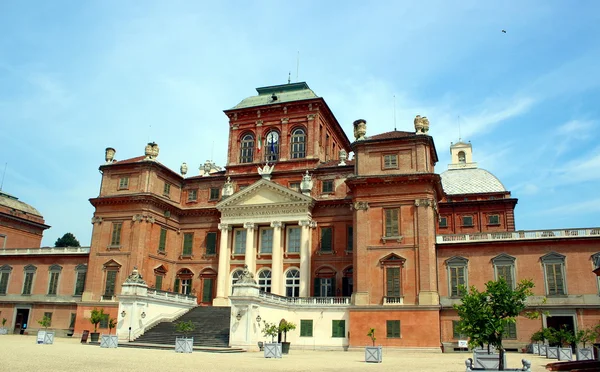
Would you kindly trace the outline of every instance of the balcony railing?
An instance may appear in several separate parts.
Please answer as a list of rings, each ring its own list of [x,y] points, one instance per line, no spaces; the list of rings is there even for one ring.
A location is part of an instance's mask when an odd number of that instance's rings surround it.
[[[0,249],[0,255],[59,255],[82,254],[89,254],[90,250],[90,247],[44,247],[42,248],[22,248]]]
[[[147,293],[148,297],[159,299],[168,300],[172,302],[189,303],[196,303],[196,297],[194,296],[173,292],[164,291],[155,289],[148,288]]]
[[[542,230],[503,232],[480,233],[466,234],[440,235],[436,237],[436,244],[446,244],[470,242],[499,241],[522,240],[560,239],[595,237],[600,238],[600,228],[590,228],[586,229],[570,229],[548,230]]]
[[[402,305],[403,303],[403,296],[384,296],[383,299],[383,305]]]
[[[260,291],[258,296],[268,302],[291,305],[302,306],[346,306],[350,305],[350,297],[289,297],[281,296],[273,294],[266,292]]]

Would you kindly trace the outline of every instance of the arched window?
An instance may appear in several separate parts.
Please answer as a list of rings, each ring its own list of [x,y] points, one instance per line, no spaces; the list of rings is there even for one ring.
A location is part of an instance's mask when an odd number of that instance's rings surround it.
[[[271,270],[267,269],[261,270],[258,276],[258,284],[260,288],[260,290],[266,292],[270,293],[271,291]]]
[[[266,135],[265,148],[266,146],[265,153],[265,160],[271,162],[277,161],[279,159],[280,139],[279,133],[275,131],[271,131]]]
[[[189,296],[192,292],[192,279],[194,275],[189,269],[181,269],[177,274],[175,281],[174,288],[174,292],[181,293]]]
[[[300,128],[296,128],[298,129],[293,130],[291,140],[291,158],[293,159],[300,158],[304,158],[306,155],[306,135],[304,129]]]
[[[300,271],[294,268],[287,271],[286,276],[286,297],[299,297],[300,279]]]
[[[313,297],[331,297],[335,296],[336,272],[332,267],[324,266],[319,268],[316,272],[314,282],[314,290]]]
[[[238,279],[239,280],[243,273],[243,270],[241,269],[237,269],[232,273],[231,288],[231,292],[233,295],[233,285],[237,283]]]
[[[466,163],[466,159],[465,152],[461,151],[458,154],[458,161],[460,164],[464,164]]]
[[[254,146],[254,136],[251,134],[247,134],[242,137],[241,143],[240,154],[240,163],[249,163],[253,162]]]

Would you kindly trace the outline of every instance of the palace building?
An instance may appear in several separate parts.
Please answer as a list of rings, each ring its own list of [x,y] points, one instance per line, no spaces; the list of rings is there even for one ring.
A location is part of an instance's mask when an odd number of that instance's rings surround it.
[[[169,320],[195,306],[231,308],[230,345],[250,347],[263,338],[253,319],[277,322],[284,318],[299,325],[298,330],[289,334],[293,347],[342,348],[363,346],[371,342],[366,335],[370,328],[378,329],[377,343],[385,346],[453,350],[462,336],[455,329],[458,318],[452,304],[459,302],[459,285],[483,287],[485,282],[502,277],[512,284],[529,277],[536,284],[529,306],[546,311],[540,320],[521,318],[507,329],[507,347],[526,345],[532,333],[542,327],[565,324],[573,330],[600,323],[600,286],[594,271],[600,264],[600,227],[533,231],[516,230],[516,200],[497,177],[476,165],[471,144],[460,141],[450,146],[451,162],[442,172],[437,171],[438,156],[426,117],[416,116],[410,130],[368,134],[366,120],[355,120],[351,142],[323,98],[316,95],[305,82],[257,88],[257,94],[224,111],[229,124],[227,163],[222,168],[208,160],[197,175],[190,175],[184,162],[178,173],[160,163],[158,144],[148,143],[142,156],[117,161],[112,147],[106,150],[99,196],[89,199],[95,210],[90,248],[38,248],[45,221],[31,206],[16,208],[17,200],[2,193],[0,216],[0,237],[6,244],[0,252],[0,317],[8,318],[9,328],[20,332],[26,322],[32,330],[44,314],[51,313],[54,328],[71,336],[89,328],[89,311],[100,307],[119,321],[118,336],[125,341],[127,328],[137,337],[159,322]],[[251,273],[256,284],[245,287],[240,280]],[[10,246],[11,239],[14,230],[16,245]]]

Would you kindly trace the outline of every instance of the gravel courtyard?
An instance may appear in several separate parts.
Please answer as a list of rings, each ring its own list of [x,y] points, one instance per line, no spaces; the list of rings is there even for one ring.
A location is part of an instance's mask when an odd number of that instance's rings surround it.
[[[81,345],[78,339],[56,338],[54,345],[37,345],[35,336],[6,335],[0,337],[0,370],[16,372],[25,371],[82,371],[98,372],[107,371],[129,371],[160,372],[194,370],[211,371],[342,371],[413,371],[417,372],[430,371],[465,371],[464,360],[470,355],[466,354],[446,354],[384,349],[383,364],[364,363],[364,352],[358,351],[339,352],[329,351],[292,351],[282,359],[264,359],[262,353],[254,352],[227,354],[196,352],[189,354],[180,354],[167,350],[134,349],[130,348],[107,349],[89,345]],[[549,361],[542,357],[525,354],[508,353],[508,366],[513,368],[522,366],[520,360],[524,357],[532,361],[532,371],[537,372],[546,371],[545,366]]]

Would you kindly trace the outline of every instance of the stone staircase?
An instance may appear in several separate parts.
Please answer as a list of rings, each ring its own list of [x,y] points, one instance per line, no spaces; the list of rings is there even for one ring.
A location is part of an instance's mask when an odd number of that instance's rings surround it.
[[[176,337],[181,337],[184,335],[175,331],[175,324],[180,321],[192,321],[195,326],[195,330],[189,333],[187,337],[194,337],[193,347],[210,349],[229,348],[230,322],[230,307],[195,307],[185,314],[173,322],[160,322],[132,342],[137,346],[146,345],[162,345],[169,346],[174,348]]]

